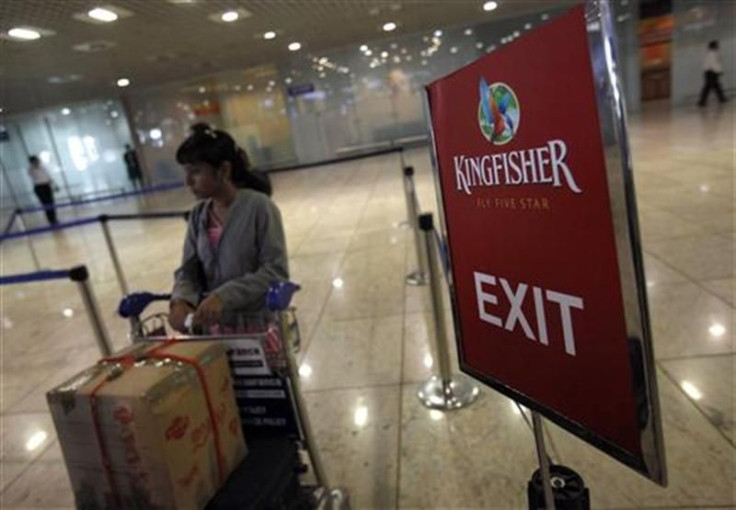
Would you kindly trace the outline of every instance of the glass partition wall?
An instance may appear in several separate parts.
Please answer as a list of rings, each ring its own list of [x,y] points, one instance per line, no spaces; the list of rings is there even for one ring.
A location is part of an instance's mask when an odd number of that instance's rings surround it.
[[[322,162],[399,146],[428,143],[423,88],[428,83],[516,39],[563,11],[551,10],[524,16],[450,28],[439,28],[377,41],[356,42],[354,46],[316,53],[307,46],[280,62],[205,76],[126,93],[120,102],[106,101],[65,107],[26,115],[6,122],[10,139],[0,143],[0,155],[9,178],[25,202],[32,201],[25,171],[27,153],[39,153],[58,177],[65,177],[64,192],[74,194],[100,192],[126,186],[126,176],[121,157],[123,144],[133,138],[149,185],[183,180],[183,172],[175,160],[175,150],[186,137],[193,122],[205,122],[229,132],[248,153],[255,167],[266,170]],[[630,109],[637,110],[639,101],[638,20],[638,0],[614,1],[619,31],[620,70]]]

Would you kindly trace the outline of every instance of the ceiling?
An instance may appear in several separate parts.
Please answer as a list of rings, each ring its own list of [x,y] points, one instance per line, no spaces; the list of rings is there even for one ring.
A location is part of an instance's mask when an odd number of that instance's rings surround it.
[[[294,40],[302,43],[301,55],[311,57],[322,51],[434,28],[477,23],[521,15],[574,3],[574,0],[498,0],[499,7],[493,12],[483,12],[481,0],[406,0],[401,2],[365,0],[101,0],[1,0],[0,5],[0,34],[16,26],[30,26],[55,33],[35,41],[23,42],[0,38],[0,106],[8,114],[64,102],[117,95],[122,92],[114,83],[119,77],[128,77],[132,83],[125,91],[132,91],[161,83],[286,59],[293,56],[286,46]],[[99,24],[81,21],[74,17],[100,6],[129,11],[130,15],[111,23]],[[215,22],[210,17],[234,8],[251,14],[232,23]],[[394,32],[384,33],[381,26],[390,20],[399,26]],[[73,47],[90,43],[100,51],[79,51]],[[274,40],[264,40],[261,35],[271,29],[278,33]]]

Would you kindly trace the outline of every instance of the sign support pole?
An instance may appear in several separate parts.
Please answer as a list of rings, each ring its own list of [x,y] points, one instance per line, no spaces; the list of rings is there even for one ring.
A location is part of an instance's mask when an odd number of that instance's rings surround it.
[[[531,411],[532,416],[533,428],[538,459],[539,461],[545,505],[546,510],[556,510],[555,500],[551,482],[550,464],[545,445],[544,432],[542,425],[542,419],[536,411]]]

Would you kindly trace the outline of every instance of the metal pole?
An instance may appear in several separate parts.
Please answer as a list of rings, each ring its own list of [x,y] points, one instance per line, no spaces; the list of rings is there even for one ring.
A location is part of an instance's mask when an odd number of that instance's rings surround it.
[[[442,296],[441,276],[437,261],[438,256],[434,233],[433,218],[431,213],[421,214],[417,222],[424,235],[423,246],[428,259],[429,278],[436,343],[436,349],[440,374],[439,378],[435,376],[421,386],[418,395],[420,401],[428,408],[449,410],[467,407],[475,401],[480,393],[477,386],[464,376],[452,374],[446,329],[445,317]]]
[[[552,490],[549,460],[545,446],[544,433],[541,418],[537,412],[532,411],[532,418],[537,454],[540,466],[540,472],[545,502],[545,506],[546,510],[556,510],[553,489]]]
[[[416,254],[417,258],[417,269],[406,276],[405,280],[407,284],[415,286],[423,286],[427,284],[427,262],[428,256],[424,246],[418,223],[419,208],[413,177],[415,169],[411,166],[406,166],[404,170],[407,210],[409,224],[414,233]]]
[[[113,264],[118,282],[123,295],[129,295],[129,290],[123,271],[109,228],[108,218],[107,215],[101,215],[99,219],[105,239],[110,257]]]
[[[48,133],[54,153],[59,165],[60,174],[69,199],[73,202],[75,201],[68,183],[63,166],[59,150],[54,137],[48,117],[44,116],[44,122],[47,129]]]
[[[89,274],[86,266],[78,266],[70,270],[70,276],[71,280],[77,282],[80,292],[83,301],[100,351],[103,356],[108,356],[112,354],[112,349],[107,330],[102,320],[97,301],[95,297],[89,281]]]
[[[32,241],[30,236],[24,236],[26,240],[36,270],[40,270],[41,266]],[[16,209],[16,220],[18,223],[19,227],[22,232],[26,232],[27,230],[21,209]]]

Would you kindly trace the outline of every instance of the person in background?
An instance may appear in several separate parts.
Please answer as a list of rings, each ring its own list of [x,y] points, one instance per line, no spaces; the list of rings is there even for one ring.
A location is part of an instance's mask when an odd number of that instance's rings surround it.
[[[283,226],[279,210],[266,194],[246,187],[248,182],[242,151],[228,134],[222,131],[203,129],[195,132],[184,141],[176,153],[177,162],[185,167],[187,185],[200,201],[192,210],[189,219],[181,266],[176,272],[170,305],[169,322],[173,328],[184,332],[187,328],[187,316],[193,315],[193,326],[206,327],[222,325],[223,316],[234,312],[257,314],[266,312],[266,294],[271,283],[288,279],[287,253]]]
[[[245,166],[245,171],[243,175],[243,187],[249,188],[264,193],[270,197],[272,194],[272,187],[270,179],[267,173],[261,172],[254,169],[250,163],[250,159],[245,151],[237,147]],[[194,134],[213,130],[210,125],[204,122],[198,122],[190,126],[190,132]]]
[[[140,190],[143,186],[142,171],[135,150],[127,143],[125,147],[124,159],[130,181],[133,185],[134,190]]]
[[[28,171],[34,186],[34,191],[39,200],[45,208],[45,214],[50,225],[54,225],[58,224],[56,212],[54,205],[54,190],[56,187],[51,178],[47,169],[41,163],[39,158],[35,155],[29,157],[29,162],[30,166]]]
[[[719,43],[716,39],[709,43],[703,66],[704,68],[704,77],[705,81],[698,104],[698,106],[702,107],[706,106],[708,97],[711,90],[715,90],[717,96],[721,104],[727,102],[720,83],[720,76],[723,72],[719,51]]]

